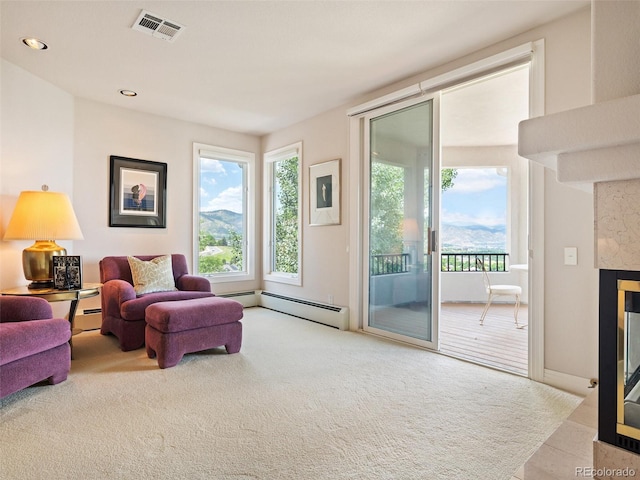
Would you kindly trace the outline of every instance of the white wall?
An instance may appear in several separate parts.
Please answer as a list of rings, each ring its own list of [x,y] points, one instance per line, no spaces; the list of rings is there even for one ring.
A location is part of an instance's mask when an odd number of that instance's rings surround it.
[[[545,222],[545,251],[535,254],[546,254],[545,268],[544,307],[545,350],[544,368],[573,377],[597,377],[597,272],[593,265],[593,211],[591,195],[560,184],[555,179],[553,173],[547,172],[539,189],[543,194],[542,198],[533,198],[537,208],[544,208]],[[302,139],[305,143],[305,166],[338,155],[347,158],[348,133],[344,118],[349,108],[416,83],[439,75],[530,41],[545,40],[546,64],[546,113],[561,111],[590,103],[590,9],[585,10],[520,35],[430,71],[419,74],[364,96],[348,105],[264,137],[263,146],[268,150]],[[286,286],[268,286],[281,291],[294,290],[301,297],[321,299],[336,282],[342,287],[345,268],[343,252],[347,246],[341,242],[348,241],[341,226],[330,248],[321,248],[325,242],[316,241],[324,232],[311,232],[305,228],[305,241],[311,238],[315,248],[311,253],[305,245],[305,274],[318,275],[321,263],[328,262],[322,269],[326,276],[322,282],[315,278],[297,290]],[[564,246],[578,247],[579,265],[572,267],[564,266],[562,260]],[[350,194],[351,189],[358,188],[358,179],[353,177],[348,184],[343,183],[343,202]],[[350,215],[355,215],[356,205],[350,205]],[[352,311],[357,309],[357,304],[350,304]],[[343,163],[343,172],[350,167]],[[343,225],[349,220],[343,217]]]
[[[545,331],[545,369],[565,373],[584,378],[598,378],[598,273],[594,265],[594,224],[593,195],[558,183],[554,172],[547,170],[545,174]],[[590,58],[591,18],[587,12],[567,18],[562,29],[552,28],[546,38],[546,113],[568,110],[591,103],[591,62]],[[566,246],[578,247],[578,266],[564,266],[564,250]]]
[[[192,272],[193,190],[193,143],[197,142],[253,152],[259,157],[259,138],[122,108],[77,98],[75,112],[74,196],[78,218],[86,240],[76,243],[76,253],[83,256],[85,279],[89,281],[99,281],[98,261],[104,256],[179,253],[186,254]],[[166,228],[149,228],[109,227],[109,191],[110,155],[167,163],[167,197]],[[259,288],[261,284],[259,272],[254,281],[212,285],[214,292],[221,293]]]
[[[20,191],[39,188],[45,182],[52,191],[63,191],[71,197],[85,240],[60,243],[72,253],[82,256],[84,281],[99,282],[98,260],[108,255],[148,254],[178,252],[186,255],[190,264],[193,252],[192,242],[193,172],[193,141],[254,152],[259,159],[260,139],[256,137],[124,109],[82,99],[77,99],[8,62],[2,60],[2,148],[0,157],[2,205],[2,229],[6,226]],[[130,228],[112,228],[108,226],[109,184],[109,155],[117,155],[167,163],[167,229]],[[4,242],[0,243],[1,287],[5,288],[26,283],[21,269],[21,250],[33,242]],[[262,285],[259,256],[255,281],[213,285],[216,293],[256,289]],[[99,296],[81,302],[80,309],[99,306]],[[56,312],[66,313],[68,306],[55,304]]]
[[[74,98],[69,94],[14,65],[3,60],[0,64],[0,110],[1,114],[0,135],[0,193],[2,201],[0,212],[0,239],[3,235],[20,192],[24,190],[40,190],[43,184],[49,185],[49,190],[66,193],[76,205],[73,196],[73,184],[74,180],[73,159]],[[21,255],[23,249],[31,245],[34,241],[0,241],[0,288],[7,288],[28,283],[23,274]],[[65,315],[69,306],[57,303],[53,308],[57,315]],[[74,242],[60,241],[61,246],[71,250]]]
[[[302,261],[302,286],[297,286],[273,282],[265,282],[264,290],[328,304],[331,295],[334,304],[348,306],[348,227],[351,210],[348,202],[350,185],[347,136],[348,130],[348,122],[344,109],[340,108],[315,117],[286,129],[263,137],[262,150],[267,152],[302,140],[303,158],[303,221],[302,242],[303,246]],[[309,226],[309,166],[338,158],[341,159],[341,225]]]

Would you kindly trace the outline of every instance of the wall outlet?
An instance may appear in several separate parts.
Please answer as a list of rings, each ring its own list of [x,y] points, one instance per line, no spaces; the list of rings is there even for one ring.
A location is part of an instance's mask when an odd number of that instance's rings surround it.
[[[565,247],[564,250],[564,265],[577,265],[577,247]]]
[[[334,298],[332,294],[329,294],[328,297],[328,301],[329,305],[333,305],[334,301]]]

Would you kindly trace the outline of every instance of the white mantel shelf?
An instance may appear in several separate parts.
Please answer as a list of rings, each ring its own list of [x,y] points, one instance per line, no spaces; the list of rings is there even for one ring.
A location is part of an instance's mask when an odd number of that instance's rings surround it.
[[[588,106],[522,121],[519,126],[519,155],[542,164],[557,171],[557,177],[560,182],[591,188],[591,184],[607,181],[627,180],[640,178],[640,95],[634,95],[609,101],[597,103]]]

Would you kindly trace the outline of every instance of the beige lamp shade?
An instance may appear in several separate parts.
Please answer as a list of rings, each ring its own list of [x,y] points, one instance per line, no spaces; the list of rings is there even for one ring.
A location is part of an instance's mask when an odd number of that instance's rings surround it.
[[[4,236],[4,240],[21,240],[25,239],[42,240],[61,240],[84,239],[70,200],[66,194],[57,192],[39,191],[24,191],[21,192]]]
[[[84,239],[71,203],[67,195],[63,193],[43,191],[25,191],[21,192],[4,236],[4,240],[37,240],[34,244],[23,251],[22,259],[25,278],[32,281],[29,288],[50,288],[53,283],[53,271],[52,258],[56,255],[66,255],[66,249],[56,244],[54,240],[63,240]]]

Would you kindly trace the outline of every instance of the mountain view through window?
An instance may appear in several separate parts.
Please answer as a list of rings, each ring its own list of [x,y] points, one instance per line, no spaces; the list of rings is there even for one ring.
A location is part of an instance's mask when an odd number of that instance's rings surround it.
[[[442,193],[441,230],[441,249],[443,253],[507,253],[507,168],[485,168],[456,168],[457,174],[452,186]]]

